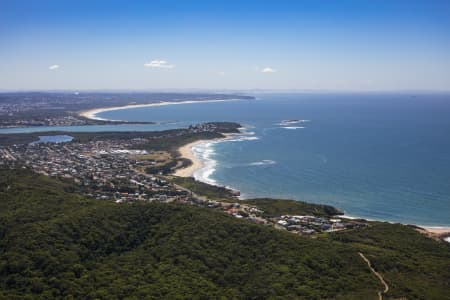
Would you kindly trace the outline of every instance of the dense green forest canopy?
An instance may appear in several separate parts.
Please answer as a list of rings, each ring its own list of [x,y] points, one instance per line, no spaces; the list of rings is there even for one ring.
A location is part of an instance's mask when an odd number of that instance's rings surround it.
[[[237,219],[216,211],[184,205],[153,203],[119,204],[84,198],[76,194],[73,185],[31,173],[26,170],[0,170],[0,299],[160,299],[373,299],[377,299],[377,291],[382,289],[381,284],[358,255],[359,250],[364,252],[391,287],[387,298],[430,299],[449,299],[450,259],[450,246],[424,237],[408,226],[376,223],[368,228],[312,238],[307,238]]]

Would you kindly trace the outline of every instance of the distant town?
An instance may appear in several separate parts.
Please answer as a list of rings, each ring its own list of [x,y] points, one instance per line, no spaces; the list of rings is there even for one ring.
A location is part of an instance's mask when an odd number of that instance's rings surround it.
[[[168,101],[177,102],[191,100],[200,101],[214,99],[222,100],[233,99],[252,99],[254,97],[238,95],[216,94],[193,94],[171,93],[116,93],[60,92],[56,93],[46,92],[20,92],[16,93],[0,93],[0,128],[26,127],[39,126],[69,126],[92,125],[115,124],[151,124],[154,122],[137,122],[96,120],[83,117],[80,114],[81,111],[93,109],[97,108],[156,103],[163,101]]]

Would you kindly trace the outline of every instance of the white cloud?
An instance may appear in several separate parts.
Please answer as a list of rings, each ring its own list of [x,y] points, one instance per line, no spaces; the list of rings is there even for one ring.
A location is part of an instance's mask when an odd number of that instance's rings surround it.
[[[274,73],[278,71],[274,69],[269,67],[266,67],[262,69],[261,72],[264,73]]]
[[[224,76],[225,74],[225,72],[221,71],[217,73],[219,76]]]
[[[168,64],[170,63],[164,60],[154,60],[152,61],[144,64],[145,67],[154,68],[165,68],[170,69],[176,67],[172,64]]]
[[[49,66],[49,68],[47,69],[52,70],[56,70],[60,68],[60,66],[56,64],[54,65]]]

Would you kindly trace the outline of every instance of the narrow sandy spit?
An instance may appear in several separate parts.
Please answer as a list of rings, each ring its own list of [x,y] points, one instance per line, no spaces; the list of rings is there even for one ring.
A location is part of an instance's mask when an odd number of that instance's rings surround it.
[[[95,116],[98,114],[106,111],[110,111],[135,108],[148,107],[158,106],[175,105],[186,104],[199,103],[203,103],[220,102],[237,101],[241,99],[222,99],[220,100],[192,100],[175,102],[169,101],[165,101],[154,103],[144,104],[124,105],[126,106],[111,107],[99,108],[83,111],[78,114],[81,116],[90,119],[94,120],[111,121],[111,120],[106,119]]]

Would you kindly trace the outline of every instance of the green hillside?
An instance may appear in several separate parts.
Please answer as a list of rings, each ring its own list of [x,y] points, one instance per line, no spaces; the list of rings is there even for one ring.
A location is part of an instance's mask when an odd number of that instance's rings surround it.
[[[11,171],[1,170],[0,175],[0,299],[7,299],[218,299],[377,299],[377,291],[383,287],[358,255],[358,251],[365,252],[379,272],[386,272],[386,278],[392,286],[392,295],[396,297],[405,296],[411,299],[448,299],[450,247],[426,238],[404,226],[379,224],[363,230],[357,230],[314,239],[297,236],[286,232],[236,219],[220,212],[183,205],[151,203],[129,204],[118,204],[87,199],[77,195],[73,186],[25,171]]]

